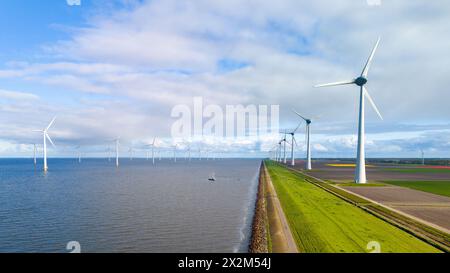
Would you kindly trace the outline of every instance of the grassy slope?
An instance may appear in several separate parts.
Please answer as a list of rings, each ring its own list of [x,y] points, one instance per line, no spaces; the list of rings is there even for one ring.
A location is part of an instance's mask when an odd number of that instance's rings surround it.
[[[436,194],[450,197],[450,181],[383,181],[383,183],[385,183],[398,186],[405,187],[413,189],[432,193]]]
[[[366,245],[371,241],[378,241],[381,245],[382,252],[437,252],[437,249],[402,231],[325,191],[307,182],[303,181],[294,173],[282,167],[277,166],[272,163],[268,162],[267,166],[278,195],[292,230],[294,237],[301,252],[366,252]]]

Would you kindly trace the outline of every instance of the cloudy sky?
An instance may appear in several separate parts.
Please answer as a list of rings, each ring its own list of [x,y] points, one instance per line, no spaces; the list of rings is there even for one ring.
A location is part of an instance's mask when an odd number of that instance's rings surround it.
[[[381,43],[373,64],[367,87],[384,117],[384,121],[379,120],[371,107],[366,111],[367,157],[418,157],[422,148],[428,157],[450,157],[450,94],[449,90],[450,42],[450,2],[446,0],[425,1],[413,0],[381,0],[381,5],[367,4],[378,1],[355,0],[316,1],[286,0],[274,1],[196,0],[192,1],[82,0],[80,6],[69,6],[65,0],[34,1],[16,0],[0,2],[0,157],[31,156],[33,143],[41,144],[41,136],[30,131],[45,127],[54,115],[59,116],[50,133],[57,147],[49,152],[53,156],[71,156],[76,146],[81,145],[85,155],[98,156],[104,152],[110,140],[121,135],[124,152],[129,146],[140,147],[158,137],[158,146],[167,147],[173,144],[170,133],[172,123],[171,110],[177,104],[191,105],[194,97],[202,97],[206,103],[222,105],[231,104],[280,105],[280,124],[282,128],[295,128],[300,120],[291,112],[293,108],[307,116],[319,117],[312,126],[314,157],[354,157],[356,142],[358,89],[351,86],[317,89],[311,86],[323,82],[351,79],[359,74],[377,38],[381,35]],[[257,140],[203,139],[203,146],[226,151],[231,155],[265,156],[275,140],[273,136]],[[300,147],[304,139],[302,126],[297,136]],[[300,157],[302,147],[297,148]]]

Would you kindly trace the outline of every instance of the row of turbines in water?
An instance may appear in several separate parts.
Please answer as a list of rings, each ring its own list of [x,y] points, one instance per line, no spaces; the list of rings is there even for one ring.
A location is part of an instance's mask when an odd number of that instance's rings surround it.
[[[47,141],[49,141],[54,148],[55,146],[53,141],[50,137],[48,132],[54,123],[57,117],[54,117],[46,128],[42,130],[33,130],[33,132],[37,132],[42,133],[43,137],[43,168],[44,172],[48,172],[47,147]],[[155,152],[156,146],[156,138],[154,138],[152,143],[144,146],[147,148],[152,148],[146,150],[146,160],[152,160],[152,164],[155,165],[157,158],[160,162],[162,159],[162,152],[160,148]],[[195,151],[198,152],[196,159],[200,161],[204,159],[205,160],[215,160],[223,157],[222,152],[217,152],[213,150],[203,150],[200,148]],[[115,143],[115,164],[118,168],[120,164],[120,137],[111,140]],[[172,152],[173,154],[170,158],[176,163],[179,158],[178,149],[180,145],[176,144],[171,147],[173,148]],[[191,145],[189,144],[186,149],[184,159],[187,161],[191,161],[193,159]],[[38,145],[34,144],[34,152],[33,161],[35,166],[37,166],[37,146]],[[78,150],[77,159],[80,164],[82,160],[80,145],[75,148]],[[129,153],[129,160],[132,161],[134,157],[133,156],[134,149],[131,146],[128,151]],[[112,161],[111,150],[112,149],[108,148],[108,161]]]

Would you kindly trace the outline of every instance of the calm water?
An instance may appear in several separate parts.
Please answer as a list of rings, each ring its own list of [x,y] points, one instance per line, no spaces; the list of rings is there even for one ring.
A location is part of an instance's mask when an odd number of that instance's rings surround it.
[[[260,161],[242,159],[207,161],[194,160],[190,163],[181,160],[177,163],[159,160],[154,168],[150,162],[143,159],[121,160],[121,167],[117,170],[112,163],[102,159],[88,159],[79,164],[74,159],[49,159],[50,171],[44,176],[39,164],[37,171],[29,159],[0,159],[0,252],[66,252],[66,246],[69,241],[79,241],[83,252],[246,252],[248,243],[257,183],[257,177]],[[215,171],[217,181],[213,183],[209,182],[208,177]]]

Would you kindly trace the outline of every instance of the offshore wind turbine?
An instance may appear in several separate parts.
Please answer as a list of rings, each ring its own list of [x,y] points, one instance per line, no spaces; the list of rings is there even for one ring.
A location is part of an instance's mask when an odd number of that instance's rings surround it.
[[[110,163],[111,159],[111,148],[112,147],[108,146],[108,151],[107,149],[108,155],[108,160]]]
[[[146,145],[149,147],[151,147],[152,161],[153,166],[155,163],[155,155],[154,150],[155,146],[156,138],[154,138],[152,144]],[[149,158],[149,153],[147,150],[147,161]]]
[[[176,153],[177,149],[177,145],[176,143],[173,147],[173,157],[175,164],[177,161],[177,154]]]
[[[293,109],[294,113],[295,113],[306,122],[306,126],[305,141],[307,153],[306,156],[306,170],[310,170],[312,169],[311,160],[311,150],[310,135],[311,130],[310,128],[312,121],[311,119],[307,118],[304,117],[294,110]]]
[[[37,164],[37,151],[36,144],[32,144],[34,145],[34,162],[33,160],[35,167]]]
[[[120,141],[120,137],[117,138],[112,141],[115,141],[116,151],[116,167],[119,167],[119,149]]]
[[[191,159],[191,145],[189,142],[188,147],[188,160],[190,163]]]
[[[81,163],[81,153],[80,148],[82,147],[78,146],[76,148],[78,152],[78,163]]]
[[[128,151],[129,151],[129,158],[131,162],[133,159],[133,148],[131,145]]]
[[[54,117],[46,128],[42,130],[32,130],[35,132],[39,132],[43,134],[43,154],[44,168],[44,172],[46,172],[48,171],[47,158],[47,145],[46,141],[49,140],[50,143],[55,147],[54,143],[53,142],[48,134],[48,131],[53,124],[56,119],[56,117]]]
[[[367,182],[366,176],[365,163],[365,97],[369,101],[375,111],[380,118],[383,119],[378,109],[365,86],[368,81],[368,73],[370,68],[376,51],[379,45],[380,39],[379,37],[366,63],[361,74],[356,79],[332,83],[318,85],[314,87],[323,87],[345,85],[356,84],[360,89],[360,97],[359,114],[358,137],[357,155],[356,162],[355,178],[355,182],[359,184],[363,184]]]

